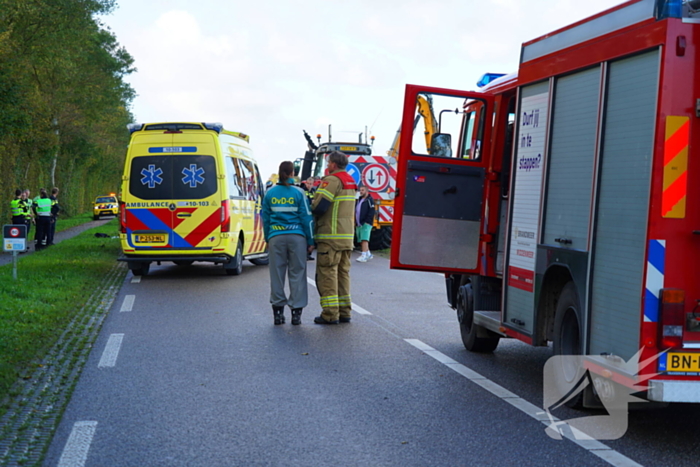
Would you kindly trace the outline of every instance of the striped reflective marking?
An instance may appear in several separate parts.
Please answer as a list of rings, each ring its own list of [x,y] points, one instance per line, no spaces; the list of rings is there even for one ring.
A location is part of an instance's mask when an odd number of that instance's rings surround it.
[[[662,217],[667,218],[685,218],[686,214],[687,182],[688,156],[689,136],[689,117],[667,116],[666,121],[664,156],[663,186],[662,201]]]
[[[664,285],[665,254],[666,240],[649,240],[645,294],[644,317],[644,322],[658,322],[659,304],[659,298],[660,292]]]

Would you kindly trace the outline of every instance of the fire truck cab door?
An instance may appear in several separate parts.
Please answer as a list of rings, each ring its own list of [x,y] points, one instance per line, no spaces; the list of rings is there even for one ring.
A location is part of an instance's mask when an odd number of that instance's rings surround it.
[[[399,155],[396,204],[392,243],[391,268],[468,274],[480,271],[481,245],[485,214],[484,190],[489,151],[487,147],[490,137],[493,108],[493,98],[487,94],[407,85],[404,104]]]

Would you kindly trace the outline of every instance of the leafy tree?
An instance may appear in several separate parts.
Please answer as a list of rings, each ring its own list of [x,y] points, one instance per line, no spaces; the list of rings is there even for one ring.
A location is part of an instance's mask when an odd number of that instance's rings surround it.
[[[109,14],[115,7],[115,0],[0,0],[0,163],[4,169],[0,175],[0,197],[7,206],[15,187],[29,187],[35,192],[41,187],[59,186],[61,190],[61,203],[71,214],[86,211],[95,196],[117,188],[128,135],[123,126],[133,120],[129,109],[135,92],[124,80],[125,76],[135,71],[132,57],[118,42],[116,37],[97,20],[97,15]]]

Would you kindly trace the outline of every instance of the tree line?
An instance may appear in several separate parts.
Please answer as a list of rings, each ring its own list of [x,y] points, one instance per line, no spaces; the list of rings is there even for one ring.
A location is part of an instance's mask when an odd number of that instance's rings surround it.
[[[0,195],[5,213],[2,223],[9,222],[9,203],[16,189],[30,188],[34,197],[43,188],[60,187],[60,205],[69,216],[90,210],[94,197],[118,190],[125,152],[129,137],[125,125],[134,120],[129,108],[136,92],[124,81],[125,76],[135,71],[133,58],[118,42],[113,33],[99,21],[99,16],[111,13],[116,6],[116,0],[0,0]]]

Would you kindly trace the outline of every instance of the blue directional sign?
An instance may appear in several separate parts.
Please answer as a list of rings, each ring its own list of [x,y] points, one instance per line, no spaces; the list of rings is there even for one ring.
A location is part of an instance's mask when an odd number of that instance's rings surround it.
[[[354,165],[355,164],[349,163],[346,168],[346,172],[351,175],[357,185],[361,184],[360,183],[361,178],[361,174],[360,170]]]

